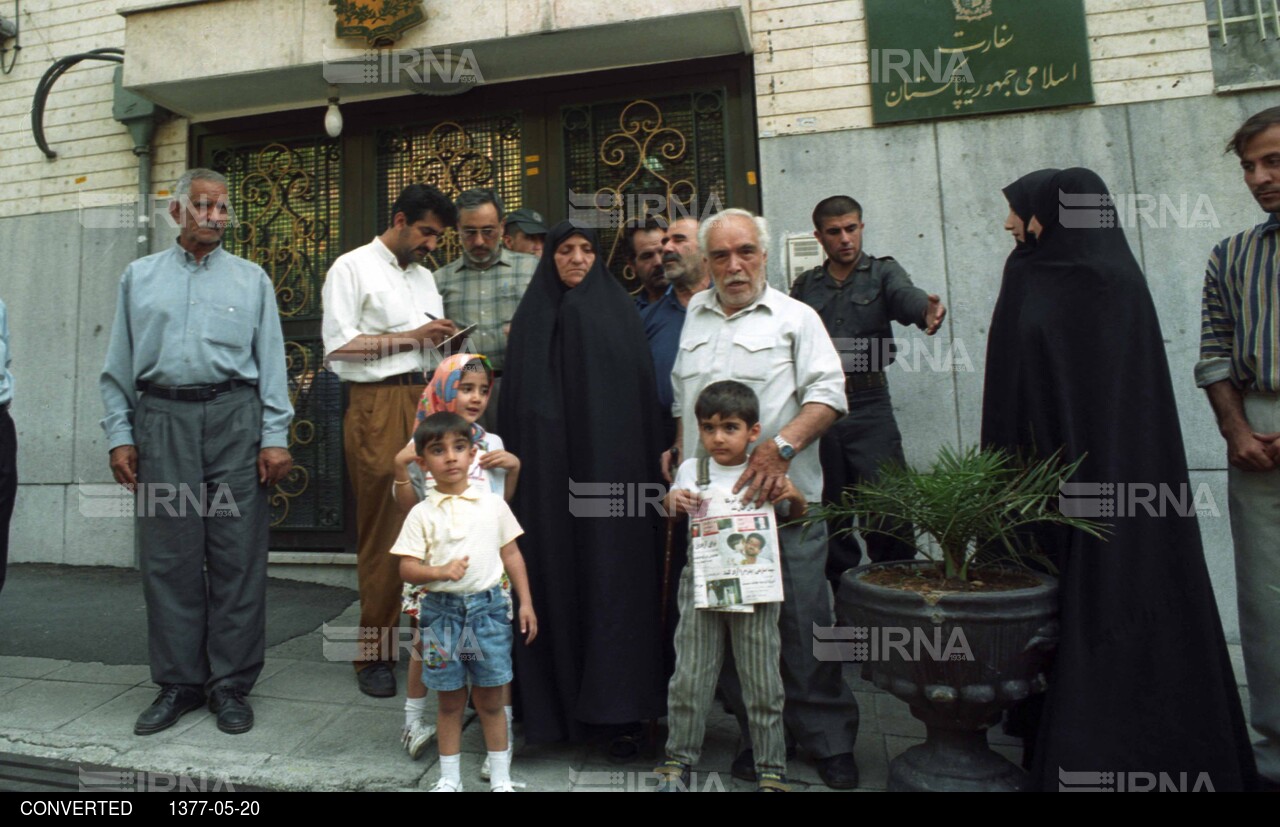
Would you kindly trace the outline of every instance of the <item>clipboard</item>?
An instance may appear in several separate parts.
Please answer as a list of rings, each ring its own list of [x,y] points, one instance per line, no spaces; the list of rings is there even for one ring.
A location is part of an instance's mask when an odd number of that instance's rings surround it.
[[[446,356],[451,355],[454,350],[454,345],[455,341],[463,341],[478,328],[478,324],[472,324],[465,327],[435,346],[435,349]]]

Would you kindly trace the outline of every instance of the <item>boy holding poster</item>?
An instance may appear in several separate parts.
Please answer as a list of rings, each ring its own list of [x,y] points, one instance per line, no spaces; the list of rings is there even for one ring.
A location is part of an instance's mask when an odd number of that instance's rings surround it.
[[[701,750],[707,716],[724,657],[726,633],[734,654],[756,758],[757,784],[760,791],[786,791],[785,774],[786,763],[782,714],[784,694],[780,671],[780,640],[778,621],[782,591],[779,565],[761,560],[747,567],[727,565],[724,560],[743,557],[729,554],[731,541],[743,542],[744,530],[777,549],[774,505],[752,506],[731,492],[746,467],[748,447],[760,437],[759,402],[752,389],[736,381],[720,381],[707,386],[696,399],[695,414],[706,458],[692,458],[681,464],[667,502],[667,510],[689,515],[693,525],[689,562],[680,576],[677,601],[680,616],[675,636],[676,666],[669,685],[667,760],[656,771],[664,777],[658,791],[686,791]],[[788,479],[786,489],[775,502],[785,516],[801,517],[807,504],[803,495]],[[725,595],[726,611],[709,607],[706,584],[711,578],[714,593]]]

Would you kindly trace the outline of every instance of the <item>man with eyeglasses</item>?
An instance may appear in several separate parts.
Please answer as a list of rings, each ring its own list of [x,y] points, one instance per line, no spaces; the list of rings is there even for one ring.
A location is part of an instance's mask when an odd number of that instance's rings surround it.
[[[461,193],[454,202],[458,214],[457,229],[462,245],[462,256],[437,271],[436,277],[443,300],[445,315],[463,328],[476,325],[466,344],[467,351],[482,354],[489,358],[494,370],[488,409],[478,422],[488,431],[496,425],[497,400],[500,390],[509,325],[538,264],[538,258],[506,248],[502,243],[504,211],[500,197],[491,189],[473,189]]]
[[[434,187],[415,184],[405,188],[392,206],[390,226],[373,241],[338,258],[328,272],[323,289],[323,337],[326,359],[334,373],[349,386],[349,400],[343,423],[345,457],[356,502],[357,573],[361,605],[360,651],[354,663],[359,690],[374,697],[390,697],[397,693],[392,665],[396,650],[393,635],[399,623],[401,584],[397,559],[387,553],[399,535],[404,515],[390,493],[395,474],[393,459],[413,431],[417,405],[429,375],[441,359],[437,346],[458,329],[446,318],[435,278],[420,262],[435,249],[444,230],[456,220],[455,208],[446,196]]]

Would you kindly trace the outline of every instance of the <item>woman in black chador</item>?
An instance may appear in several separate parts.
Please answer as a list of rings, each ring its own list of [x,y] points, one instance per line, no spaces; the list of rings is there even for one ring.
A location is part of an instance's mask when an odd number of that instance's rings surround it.
[[[594,732],[607,735],[633,731],[634,723],[665,715],[664,673],[660,637],[660,516],[640,499],[660,489],[658,459],[662,450],[651,353],[630,296],[608,271],[594,231],[566,221],[551,229],[540,263],[512,320],[499,411],[500,430],[509,450],[521,457],[523,473],[512,506],[526,534],[520,539],[539,620],[539,637],[531,646],[515,646],[515,682],[529,742],[581,740]]]
[[[1241,790],[1255,787],[1256,772],[1201,543],[1165,348],[1149,289],[1107,198],[1099,205],[1072,206],[1070,195],[1109,195],[1097,174],[1078,168],[1034,173],[1005,190],[1013,211],[1011,227],[1025,220],[1030,237],[1010,256],[990,329],[981,442],[1029,457],[1046,457],[1061,448],[1065,463],[1086,457],[1072,482],[1103,484],[1096,497],[1114,511],[1101,519],[1111,530],[1103,541],[1067,528],[1038,532],[1037,540],[1059,571],[1061,635],[1047,693],[1029,725],[1027,744],[1034,789],[1058,790],[1060,772],[1162,773],[1188,789]]]

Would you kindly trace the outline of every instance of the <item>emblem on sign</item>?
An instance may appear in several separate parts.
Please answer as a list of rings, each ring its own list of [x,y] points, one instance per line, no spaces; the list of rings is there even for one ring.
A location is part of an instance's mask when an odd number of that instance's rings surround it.
[[[426,17],[421,0],[328,0],[334,8],[336,18],[336,37],[364,37],[371,48],[389,46],[399,39],[403,32],[424,21]]]
[[[992,0],[952,0],[956,10],[956,20],[961,21],[976,21],[992,15]]]

